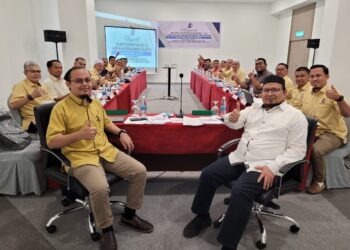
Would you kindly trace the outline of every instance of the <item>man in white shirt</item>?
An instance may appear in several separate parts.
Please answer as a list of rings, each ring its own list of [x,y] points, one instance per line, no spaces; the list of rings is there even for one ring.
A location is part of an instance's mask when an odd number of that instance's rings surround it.
[[[204,229],[211,225],[212,220],[209,213],[209,209],[216,190],[220,185],[236,180],[231,192],[231,200],[217,240],[223,245],[222,249],[236,249],[242,236],[249,219],[254,199],[272,186],[274,177],[284,165],[300,160],[305,156],[306,148],[307,129],[308,125],[305,116],[299,111],[285,102],[285,96],[286,92],[284,79],[278,76],[272,75],[264,78],[262,89],[262,98],[263,104],[255,104],[241,111],[239,106],[233,111],[225,116],[225,124],[232,129],[244,128],[244,132],[236,150],[208,166],[202,171],[199,181],[199,185],[192,204],[192,211],[197,216],[183,229],[183,235],[188,238],[196,236]]]
[[[61,62],[58,60],[51,60],[47,62],[47,66],[49,74],[48,79],[47,77],[43,83],[47,86],[47,87],[49,95],[56,101],[59,101],[66,97],[70,92],[68,86],[67,88],[66,81],[61,77],[63,71]]]

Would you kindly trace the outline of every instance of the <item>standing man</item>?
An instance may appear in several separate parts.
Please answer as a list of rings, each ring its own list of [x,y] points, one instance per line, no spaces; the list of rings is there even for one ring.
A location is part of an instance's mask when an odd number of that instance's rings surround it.
[[[262,104],[255,103],[241,111],[238,104],[235,110],[225,116],[225,124],[232,129],[244,129],[241,139],[235,151],[211,164],[202,171],[199,181],[199,185],[192,204],[192,212],[197,215],[183,230],[183,235],[188,238],[197,236],[202,230],[211,225],[212,221],[209,212],[213,197],[217,188],[223,184],[236,180],[235,184],[232,188],[230,203],[217,240],[223,245],[222,250],[231,249],[236,249],[242,236],[250,216],[254,199],[272,186],[274,177],[284,165],[300,160],[305,156],[306,148],[307,129],[308,125],[305,116],[298,110],[284,102],[286,93],[283,78],[273,75],[265,78],[262,90]]]
[[[255,97],[259,97],[261,93],[263,85],[264,79],[268,77],[269,76],[274,75],[269,71],[267,70],[267,66],[266,59],[264,58],[257,58],[255,61],[255,68],[256,74],[254,74],[254,71],[250,72],[248,75],[249,80],[243,84],[242,82],[241,86],[244,88],[250,91]]]
[[[35,126],[34,107],[38,106],[46,101],[50,101],[52,100],[45,85],[44,87],[39,82],[41,78],[41,70],[39,64],[35,62],[31,61],[26,61],[24,64],[24,73],[27,78],[23,80],[15,85],[14,85],[11,96],[9,105],[11,109],[19,109],[20,114],[22,118],[22,128],[27,131],[31,133],[36,133],[37,130]]]
[[[68,71],[64,77],[70,90],[70,95],[55,106],[52,111],[46,135],[49,149],[61,149],[62,153],[71,161],[72,167],[72,174],[89,192],[89,197],[94,217],[98,228],[102,229],[103,235],[100,243],[102,249],[117,249],[117,245],[113,229],[113,216],[110,205],[110,188],[106,178],[105,171],[115,174],[129,181],[129,185],[125,210],[121,218],[121,223],[145,233],[149,233],[153,231],[153,225],[136,215],[136,210],[142,206],[147,175],[146,168],[139,162],[123,152],[118,150],[110,143],[104,131],[106,130],[118,136],[123,147],[130,152],[133,150],[133,143],[127,132],[113,124],[106,114],[101,104],[97,100],[93,100],[89,98],[92,88],[92,80],[89,73],[85,68],[77,67],[73,67]]]
[[[291,90],[294,85],[294,84],[292,80],[288,75],[288,65],[284,63],[278,63],[275,69],[276,75],[277,75],[281,77],[285,80],[285,84],[287,92],[287,96]]]
[[[313,172],[313,184],[308,189],[309,194],[317,194],[321,192],[325,189],[325,182],[324,184],[326,169],[325,160],[324,158],[326,154],[340,147],[347,142],[347,136],[348,130],[344,120],[340,112],[339,107],[344,99],[344,97],[340,95],[337,99],[332,99],[326,96],[328,91],[332,90],[331,85],[328,84],[329,72],[328,68],[323,65],[313,65],[310,70],[310,82],[312,87],[311,91],[305,93],[303,98],[302,111],[305,115],[312,117],[318,120],[318,127],[316,133],[317,138],[313,146],[312,160]]]
[[[48,78],[42,83],[47,87],[49,95],[56,101],[59,101],[66,97],[69,93],[69,90],[64,79],[61,77],[62,73],[62,65],[60,61],[58,60],[51,60],[47,62],[47,66],[49,74]]]
[[[296,69],[295,74],[295,78],[296,86],[293,86],[292,88],[287,94],[286,98],[288,103],[298,109],[301,110],[303,99],[303,97],[306,92],[310,92],[312,88],[309,81],[310,71],[307,67],[300,67]]]

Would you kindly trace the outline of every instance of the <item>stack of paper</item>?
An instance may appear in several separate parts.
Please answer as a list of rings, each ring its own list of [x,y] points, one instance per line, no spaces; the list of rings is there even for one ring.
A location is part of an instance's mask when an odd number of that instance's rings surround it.
[[[148,116],[148,120],[150,124],[164,124],[170,122],[170,120],[168,116],[166,115],[168,114],[163,113],[158,115],[152,116]]]

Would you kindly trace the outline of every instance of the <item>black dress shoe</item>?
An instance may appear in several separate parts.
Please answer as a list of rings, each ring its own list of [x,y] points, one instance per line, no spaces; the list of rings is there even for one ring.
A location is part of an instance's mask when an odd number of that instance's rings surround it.
[[[204,229],[208,227],[212,224],[212,220],[209,215],[208,217],[198,216],[198,214],[195,218],[190,221],[184,229],[183,232],[183,236],[187,238],[191,238],[196,236]]]
[[[133,219],[128,219],[123,216],[121,216],[121,222],[119,222],[123,225],[128,226],[132,228],[145,233],[149,233],[153,232],[154,228],[152,224],[143,219],[136,215],[135,215],[131,218]]]
[[[100,249],[103,250],[117,250],[117,244],[115,236],[113,231],[110,231],[103,233],[102,237],[100,241]]]

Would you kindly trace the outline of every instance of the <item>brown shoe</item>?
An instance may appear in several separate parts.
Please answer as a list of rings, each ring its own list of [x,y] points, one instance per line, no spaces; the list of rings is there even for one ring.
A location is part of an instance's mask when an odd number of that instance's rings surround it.
[[[325,189],[325,185],[324,182],[321,186],[316,182],[315,182],[308,188],[307,192],[311,194],[316,194],[320,193]]]
[[[127,219],[123,216],[121,216],[121,221],[119,222],[123,225],[128,226],[132,228],[145,233],[149,233],[153,232],[154,228],[152,224],[143,219],[136,215],[134,215],[132,219]]]
[[[102,237],[100,241],[100,249],[103,250],[117,250],[117,244],[115,236],[113,231],[110,231],[103,233]]]

